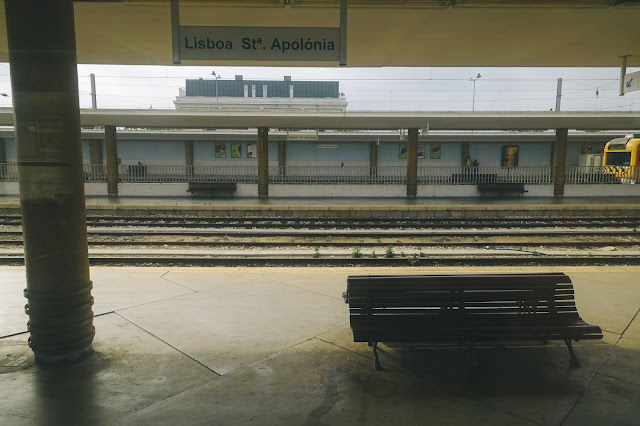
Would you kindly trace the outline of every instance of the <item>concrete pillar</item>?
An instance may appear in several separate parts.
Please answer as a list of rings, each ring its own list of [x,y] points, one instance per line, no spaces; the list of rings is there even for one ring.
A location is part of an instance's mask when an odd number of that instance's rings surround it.
[[[281,176],[285,176],[286,174],[286,141],[282,140],[280,141],[279,142],[279,151],[278,155],[279,163],[279,175]]]
[[[418,137],[418,128],[408,129],[407,152],[407,198],[416,198],[417,194],[417,159]]]
[[[90,161],[92,165],[102,165],[102,145],[100,140],[90,140]]]
[[[91,288],[89,270],[84,193],[73,0],[50,1],[46,0],[5,0],[5,7],[9,56],[11,71],[21,208],[27,284],[25,295],[28,300],[25,310],[29,317],[28,328],[30,335],[29,342],[38,364],[55,364],[79,360],[91,354],[94,335]]]
[[[568,128],[560,128],[556,130],[556,137],[554,145],[553,166],[554,197],[558,198],[563,197],[564,193],[566,157],[567,145]]]
[[[268,163],[268,134],[269,128],[263,127],[258,129],[258,195],[260,198],[264,198],[268,197],[269,184]]]
[[[107,181],[108,197],[117,197],[118,193],[118,167],[117,160],[118,156],[117,151],[117,135],[115,126],[105,126],[106,159],[107,173]]]
[[[185,142],[185,146],[186,164],[188,173],[191,177],[194,173],[193,166],[194,165],[193,148],[193,141],[191,140],[186,140]]]
[[[464,166],[466,165],[466,160],[470,153],[469,142],[464,142],[463,141],[462,146],[461,165]]]
[[[6,165],[3,163],[6,163],[5,144],[4,139],[0,138],[0,180],[4,179],[4,178],[6,174]]]
[[[5,163],[6,163],[5,144],[4,139],[0,138],[0,164]]]
[[[370,176],[373,177],[377,176],[378,156],[378,145],[377,141],[374,141],[369,143],[370,151]]]

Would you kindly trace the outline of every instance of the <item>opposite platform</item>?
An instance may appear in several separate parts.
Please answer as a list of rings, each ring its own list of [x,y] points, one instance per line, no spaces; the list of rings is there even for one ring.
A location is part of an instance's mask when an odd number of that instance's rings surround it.
[[[171,198],[117,197],[88,197],[86,201],[87,215],[127,216],[149,216],[160,215],[214,217],[263,217],[332,218],[453,218],[520,217],[615,216],[640,217],[640,196],[634,197],[623,197],[565,198],[561,199],[541,197],[483,198],[420,198],[415,200],[382,198],[272,198],[265,199],[237,198],[204,199],[187,197]],[[20,206],[18,197],[1,197],[0,202],[0,214],[19,214]]]

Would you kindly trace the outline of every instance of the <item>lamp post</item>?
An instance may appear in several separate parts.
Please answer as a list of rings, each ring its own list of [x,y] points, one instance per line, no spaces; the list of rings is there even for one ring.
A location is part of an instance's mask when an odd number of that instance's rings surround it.
[[[218,79],[222,77],[221,76],[216,74],[215,70],[214,72],[213,70],[211,74],[214,76],[215,80],[215,84],[216,100],[216,109],[219,110],[218,95]]]
[[[470,81],[473,81],[473,98],[472,111],[475,111],[475,98],[476,80],[480,78],[481,78],[481,76],[479,72],[474,80],[474,78],[470,78]]]

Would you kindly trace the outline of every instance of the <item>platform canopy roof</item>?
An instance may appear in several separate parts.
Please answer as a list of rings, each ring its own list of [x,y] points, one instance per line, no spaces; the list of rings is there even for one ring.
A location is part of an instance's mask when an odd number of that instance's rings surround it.
[[[348,0],[347,51],[347,67],[398,66],[423,66],[454,67],[458,66],[497,67],[604,67],[618,66],[622,55],[629,55],[628,66],[640,66],[640,47],[637,30],[640,19],[640,0]],[[117,64],[172,65],[172,39],[169,0],[76,0],[75,4],[78,62],[89,64]],[[180,25],[185,26],[314,27],[339,27],[339,0],[180,0]],[[273,59],[268,61],[235,60],[231,61],[199,60],[182,61],[184,65],[338,66],[338,62],[285,62]],[[0,31],[0,61],[8,61],[6,31]],[[0,22],[4,22],[4,4],[0,0]]]
[[[640,128],[640,115],[636,112],[426,112],[258,112],[192,111],[158,110],[106,110],[82,109],[80,113],[82,126],[102,126],[109,125],[132,128],[199,129],[212,128],[235,129],[265,127],[277,129],[388,130],[414,128],[440,130],[542,130],[562,128],[585,130],[619,130]],[[0,125],[13,126],[13,108],[0,108]]]

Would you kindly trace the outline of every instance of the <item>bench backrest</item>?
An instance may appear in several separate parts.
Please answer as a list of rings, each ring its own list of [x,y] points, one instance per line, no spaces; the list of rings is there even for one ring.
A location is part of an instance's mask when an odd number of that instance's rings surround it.
[[[360,324],[391,323],[400,328],[404,325],[413,327],[429,321],[479,324],[498,324],[533,321],[547,321],[555,323],[565,323],[580,320],[575,304],[573,286],[569,277],[561,273],[544,274],[506,274],[385,276],[349,276],[345,301],[349,303],[352,326]]]

